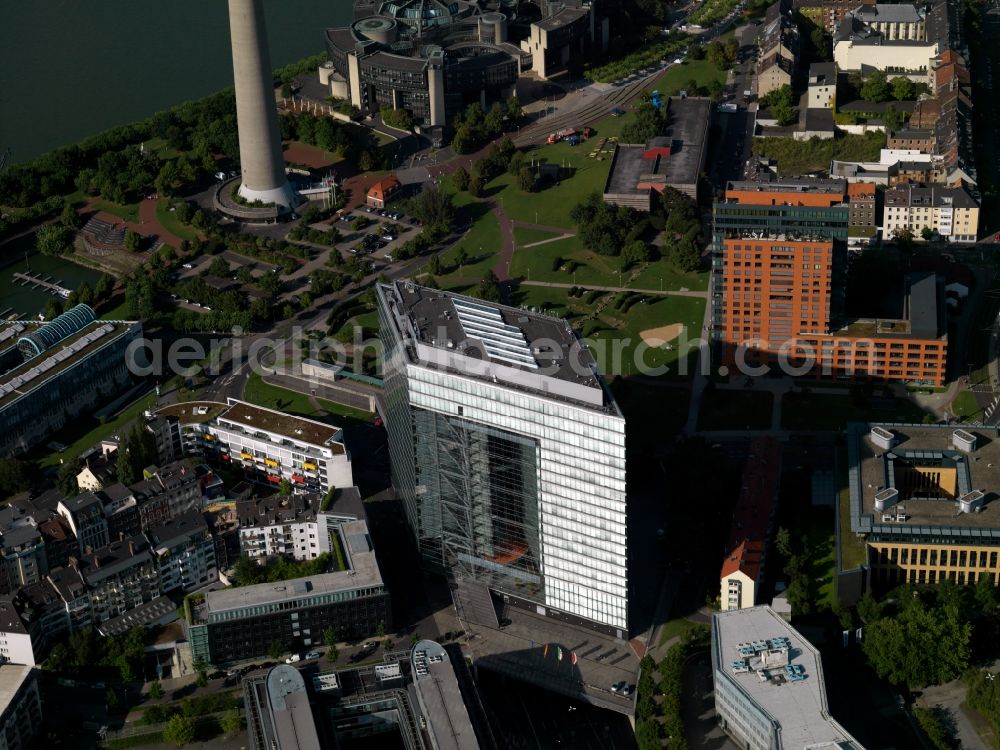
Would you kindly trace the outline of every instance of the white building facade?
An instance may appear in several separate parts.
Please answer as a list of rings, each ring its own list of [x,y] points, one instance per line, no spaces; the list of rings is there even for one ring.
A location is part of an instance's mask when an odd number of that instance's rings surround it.
[[[594,371],[580,380],[537,373],[532,361],[533,332],[545,334],[569,347],[576,343],[564,322],[399,283],[378,288],[385,361],[387,419],[394,486],[400,492],[425,562],[482,582],[505,599],[527,603],[543,615],[570,615],[624,638],[628,634],[627,550],[625,475],[625,420]],[[439,313],[450,326],[457,315],[467,336],[485,344],[489,360],[471,359],[443,341],[436,345],[413,332],[424,311]]]

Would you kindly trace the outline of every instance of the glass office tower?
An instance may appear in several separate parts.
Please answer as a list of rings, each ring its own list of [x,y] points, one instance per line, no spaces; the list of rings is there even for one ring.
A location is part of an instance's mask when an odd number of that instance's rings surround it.
[[[377,287],[384,353],[385,407],[394,485],[403,502],[423,559],[430,568],[479,581],[500,594],[536,605],[537,611],[594,626],[621,637],[627,636],[627,559],[624,420],[596,369],[595,361],[562,320],[400,282]]]

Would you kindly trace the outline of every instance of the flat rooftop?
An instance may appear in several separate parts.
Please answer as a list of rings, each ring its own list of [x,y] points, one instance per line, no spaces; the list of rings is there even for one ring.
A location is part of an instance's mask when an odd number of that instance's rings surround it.
[[[218,416],[218,423],[226,422],[235,423],[245,428],[255,428],[297,441],[332,448],[335,453],[344,453],[344,446],[336,441],[336,436],[340,433],[341,428],[324,424],[320,422],[275,411],[230,398],[228,402],[229,408]]]
[[[0,666],[0,710],[5,710],[10,705],[21,686],[30,676],[32,671],[31,667],[25,665],[5,663]]]
[[[670,147],[670,155],[660,155],[650,159],[644,158],[646,151],[661,144],[652,142],[648,144],[618,144],[604,191],[606,194],[647,193],[651,184],[676,185],[690,185],[696,183],[703,166],[707,146],[706,139],[712,104],[709,99],[697,97],[672,97],[667,100],[667,127],[665,133],[652,140]]]
[[[205,423],[215,418],[228,409],[228,405],[219,402],[205,401],[196,401],[191,402],[172,404],[155,411],[158,416],[177,418],[182,423],[188,424]]]
[[[312,596],[382,586],[383,582],[367,526],[364,521],[353,521],[341,525],[348,562],[347,570],[288,580],[206,592],[204,606],[199,608],[199,621],[209,621],[213,614],[250,607],[291,601]]]
[[[433,746],[439,750],[472,750],[480,746],[462,696],[457,679],[448,654],[440,644],[427,640],[416,643],[412,651],[411,662],[414,678],[414,688],[418,696],[418,701],[427,721],[427,731],[433,735]]]
[[[812,644],[767,606],[755,607],[714,613],[712,621],[713,665],[715,672],[724,672],[744,694],[780,725],[781,747],[794,749],[836,745],[840,750],[861,749],[861,745],[829,715],[820,656]],[[730,663],[740,658],[740,645],[784,637],[789,643],[789,663],[804,668],[805,680],[767,680],[762,682],[754,670],[734,675]]]
[[[588,14],[588,10],[584,8],[564,8],[552,16],[535,23],[540,28],[549,31],[567,26]]]
[[[101,321],[95,321],[58,342],[42,353],[0,375],[0,408],[39,387],[92,354],[118,339],[139,323],[125,323]],[[9,331],[14,333],[8,337],[11,348],[21,336],[41,328],[42,324],[34,325],[16,321],[0,325],[0,340]]]
[[[419,286],[407,280],[378,286],[381,304],[388,307],[396,323],[395,336],[407,342],[409,355],[415,363],[494,383],[535,392],[547,398],[567,401],[617,412],[617,408],[599,376],[593,356],[564,320],[518,308],[485,302],[479,299]]]
[[[945,425],[877,424],[855,423],[848,428],[848,449],[851,501],[851,529],[857,533],[872,533],[883,536],[906,536],[933,532],[937,536],[985,537],[1000,538],[1000,504],[996,488],[1000,487],[1000,429],[987,427],[960,427]],[[907,473],[919,468],[931,468],[945,476],[940,487],[921,487],[919,491],[907,480]],[[985,492],[984,503],[980,512],[960,513],[956,497],[973,490]],[[964,453],[953,445],[953,433],[959,428],[976,437],[976,448],[970,453]],[[889,487],[900,491],[898,502],[881,511],[875,509],[875,495]],[[888,451],[872,442],[871,429],[877,426],[892,432],[895,445]],[[884,521],[883,515],[902,517],[906,520]]]

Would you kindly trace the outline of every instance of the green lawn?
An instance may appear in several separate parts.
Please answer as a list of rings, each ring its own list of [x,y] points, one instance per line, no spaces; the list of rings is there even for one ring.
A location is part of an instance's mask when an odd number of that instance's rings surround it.
[[[175,211],[171,211],[171,201],[164,199],[157,202],[156,211],[156,218],[166,230],[183,240],[193,240],[197,238],[198,234],[197,230],[190,226],[184,224],[178,219]]]
[[[313,408],[308,395],[271,385],[265,382],[260,374],[255,372],[248,379],[244,393],[244,400],[257,405],[296,415],[333,423],[341,427],[356,421],[368,422],[372,419],[369,413],[348,407],[322,399],[316,399],[321,410],[333,416],[319,416],[319,411]]]
[[[520,248],[514,254],[510,269],[511,276],[532,281],[542,281],[568,284],[616,287],[622,285],[626,288],[669,291],[683,288],[700,291],[707,289],[708,274],[703,272],[691,273],[677,271],[668,261],[662,259],[631,268],[619,274],[621,263],[617,257],[600,255],[584,247],[579,237],[574,236],[529,248]]]
[[[513,231],[516,245],[521,246],[555,238],[561,235],[555,233],[527,227],[514,227]]]
[[[806,559],[805,566],[811,582],[816,587],[814,600],[820,609],[832,608],[836,602],[835,590],[836,568],[835,543],[835,532],[832,513],[829,508],[811,508],[809,522],[805,532],[805,549]]]
[[[648,297],[636,296],[636,301],[625,313],[615,307],[622,294],[613,292],[601,295],[617,297],[596,318],[592,317],[599,299],[587,305],[586,296],[571,298],[567,289],[522,285],[515,294],[514,303],[564,318],[585,337],[601,370],[609,376],[645,374],[653,376],[689,377],[690,369],[682,376],[679,371],[678,360],[682,353],[679,343],[668,349],[649,347],[643,342],[640,333],[646,330],[679,323],[687,328],[688,336],[695,336],[701,329],[705,301],[699,298],[677,297]]]
[[[94,205],[95,209],[109,213],[122,219],[127,222],[138,223],[139,219],[139,208],[138,204],[132,204],[124,205],[105,200],[99,200]]]
[[[968,421],[975,421],[982,418],[982,411],[977,402],[974,394],[968,391],[960,391],[951,404],[951,410],[956,416]]]
[[[769,391],[758,392],[750,390],[723,390],[716,388],[702,395],[698,419],[698,429],[703,431],[720,430],[741,430],[746,429],[765,430],[770,428],[773,396]]]
[[[847,485],[848,477],[846,469],[840,473],[842,485],[838,493],[839,509],[839,525],[840,539],[841,569],[845,571],[854,569],[867,562],[866,543],[859,539],[851,529],[850,516],[850,491]]]
[[[783,176],[795,176],[817,172],[825,172],[830,169],[831,160],[860,161],[877,161],[886,142],[884,133],[877,131],[871,131],[864,135],[853,135],[849,134],[826,140],[813,138],[807,141],[798,141],[788,138],[769,137],[765,138],[754,138],[753,154],[777,160],[778,171]]]
[[[683,641],[692,630],[705,626],[690,621],[683,618],[675,618],[663,624],[658,642],[658,646],[662,647],[673,638],[677,637]]]
[[[104,320],[126,320],[130,319],[129,308],[123,296],[121,302],[116,306],[101,313],[100,318]]]
[[[441,255],[441,266],[446,272],[436,278],[441,288],[456,291],[463,291],[477,284],[495,264],[501,246],[500,227],[495,215],[488,210],[485,203],[479,203],[475,212],[479,214],[466,234],[462,236],[454,246]],[[465,248],[468,259],[462,267],[458,267],[457,258],[459,248]],[[418,273],[428,273],[428,269],[425,265]]]
[[[710,26],[723,19],[727,15],[739,4],[739,0],[707,0],[689,15],[688,23],[705,27]]]
[[[600,141],[600,137],[610,134],[597,127],[597,135],[575,147],[565,142],[541,146],[525,151],[528,157],[547,163],[565,165],[569,174],[557,184],[552,184],[538,192],[525,192],[517,185],[517,178],[507,173],[502,174],[489,183],[485,191],[498,201],[502,198],[503,209],[508,218],[529,223],[536,223],[575,231],[575,226],[570,217],[571,210],[590,193],[603,191],[612,160],[607,153],[603,162],[586,156]],[[621,126],[615,118],[608,118],[611,122],[607,127]]]
[[[907,400],[901,399],[873,397],[866,403],[856,401],[852,396],[815,393],[802,393],[790,392],[784,396],[782,406],[781,427],[787,430],[818,430],[843,431],[849,422],[867,422],[872,421],[914,423],[921,423],[926,413],[917,405]]]
[[[706,86],[713,80],[725,83],[727,73],[707,60],[686,60],[680,64],[672,66],[648,86],[648,90],[658,90],[665,95],[675,95],[682,89],[688,88],[692,80],[699,87]]]
[[[82,416],[76,419],[69,425],[53,434],[48,442],[58,442],[68,446],[60,453],[53,452],[44,446],[40,446],[33,451],[41,468],[58,465],[62,462],[75,461],[83,451],[109,436],[141,416],[143,412],[155,403],[155,396],[150,395],[141,399],[124,410],[118,415],[101,423],[89,416]]]

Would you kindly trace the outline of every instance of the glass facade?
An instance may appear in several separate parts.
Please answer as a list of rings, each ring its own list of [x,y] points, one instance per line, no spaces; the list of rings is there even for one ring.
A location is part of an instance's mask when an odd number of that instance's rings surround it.
[[[627,555],[624,420],[616,408],[593,407],[411,362],[382,300],[380,311],[385,358],[385,408],[394,486],[403,501],[422,556],[429,566],[481,581],[493,589],[627,633]]]

